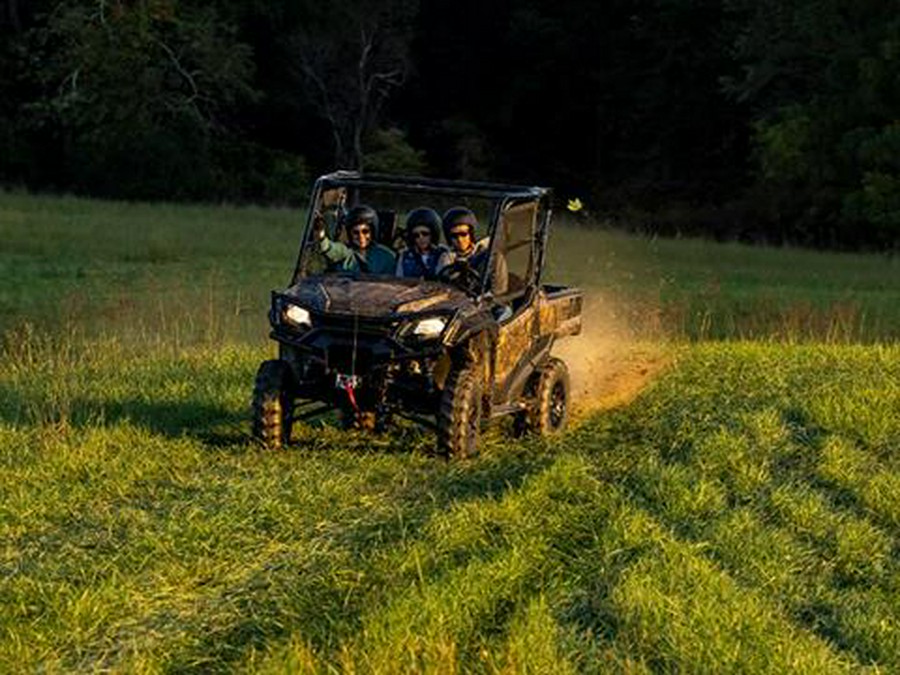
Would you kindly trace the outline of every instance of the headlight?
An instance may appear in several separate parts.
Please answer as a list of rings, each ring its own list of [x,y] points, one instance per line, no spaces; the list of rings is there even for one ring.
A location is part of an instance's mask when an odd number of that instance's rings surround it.
[[[415,336],[424,339],[438,338],[445,328],[447,322],[446,318],[440,317],[431,317],[419,321],[415,326],[412,331]]]
[[[282,311],[282,317],[286,323],[297,327],[308,328],[312,326],[312,319],[309,311],[299,306],[291,304],[286,304]]]

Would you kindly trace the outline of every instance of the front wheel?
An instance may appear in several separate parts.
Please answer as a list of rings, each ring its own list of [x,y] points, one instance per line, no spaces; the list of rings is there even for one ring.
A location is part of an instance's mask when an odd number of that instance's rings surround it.
[[[481,387],[479,370],[473,367],[463,367],[452,370],[449,375],[442,395],[438,417],[438,448],[440,453],[452,458],[467,458],[476,455],[481,421]]]
[[[281,449],[290,442],[292,425],[293,399],[290,388],[292,373],[287,363],[280,360],[267,360],[260,365],[255,381],[252,400],[252,435],[267,449]]]

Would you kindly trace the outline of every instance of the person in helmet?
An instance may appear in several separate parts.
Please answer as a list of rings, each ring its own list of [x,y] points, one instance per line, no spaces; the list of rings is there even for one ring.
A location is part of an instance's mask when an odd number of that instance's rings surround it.
[[[476,216],[469,208],[459,206],[450,209],[443,215],[442,224],[445,237],[452,248],[443,254],[438,262],[438,275],[445,268],[456,263],[465,262],[481,275],[490,257],[489,240],[485,238],[476,242],[476,234],[478,223]],[[508,272],[505,258],[499,250],[494,254],[491,275],[491,289],[494,295],[503,295],[508,289]]]
[[[394,274],[396,257],[391,249],[377,242],[378,224],[378,214],[371,206],[359,205],[348,212],[344,220],[349,246],[337,241],[333,241],[326,236],[324,224],[315,227],[314,232],[320,251],[328,261],[331,267],[354,273],[383,274]]]
[[[406,224],[405,235],[407,247],[400,255],[397,262],[396,273],[397,277],[435,279],[438,262],[441,256],[448,249],[439,243],[441,224],[441,218],[437,212],[430,208],[420,207],[409,212],[406,217]]]

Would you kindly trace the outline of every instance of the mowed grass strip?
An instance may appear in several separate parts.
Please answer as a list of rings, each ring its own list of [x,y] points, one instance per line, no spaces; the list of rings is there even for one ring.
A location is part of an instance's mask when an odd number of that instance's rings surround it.
[[[20,365],[0,365],[6,395],[0,432],[3,558],[0,659],[8,670],[45,670],[326,672],[332,668],[366,672],[547,672],[641,672],[656,670],[837,673],[869,665],[893,671],[899,665],[897,533],[888,511],[865,497],[872,481],[892,481],[898,468],[886,450],[900,435],[897,416],[874,420],[860,392],[878,392],[872,405],[885,411],[900,407],[900,352],[894,347],[789,347],[731,344],[681,349],[671,370],[627,408],[595,415],[559,441],[513,443],[491,434],[480,460],[449,464],[428,456],[431,438],[410,428],[384,438],[342,433],[331,427],[301,427],[292,450],[273,454],[260,451],[246,438],[248,385],[261,351],[253,347],[201,348],[105,360],[86,356],[68,371],[69,415],[51,416],[52,394]],[[820,390],[845,402],[824,410],[817,402]]]

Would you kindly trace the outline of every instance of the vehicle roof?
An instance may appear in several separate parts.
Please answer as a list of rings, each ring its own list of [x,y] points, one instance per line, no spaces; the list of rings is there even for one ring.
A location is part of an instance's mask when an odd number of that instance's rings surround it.
[[[446,194],[490,198],[523,198],[538,199],[549,196],[552,192],[550,188],[534,186],[525,186],[496,183],[381,174],[365,174],[354,171],[339,171],[320,176],[317,182],[320,187],[339,187],[343,186],[387,188],[397,188],[405,191],[435,194]]]

